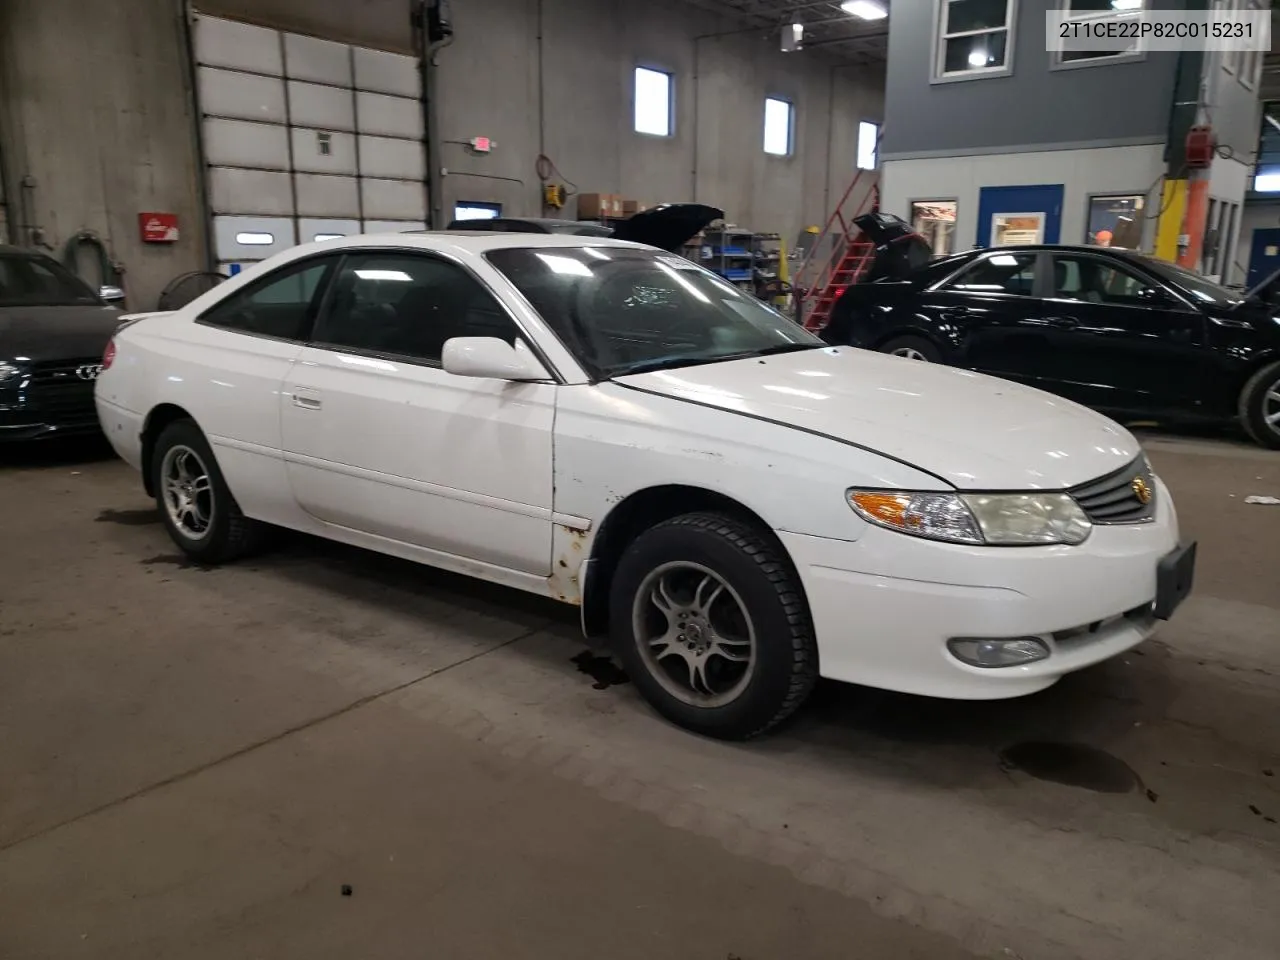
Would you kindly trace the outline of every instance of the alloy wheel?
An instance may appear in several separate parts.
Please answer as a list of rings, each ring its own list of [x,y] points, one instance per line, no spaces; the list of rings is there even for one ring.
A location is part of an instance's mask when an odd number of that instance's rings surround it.
[[[1267,389],[1262,398],[1261,407],[1262,418],[1267,428],[1276,434],[1280,434],[1280,380],[1276,380]]]
[[[920,351],[913,347],[901,347],[892,351],[892,355],[916,361],[927,362],[927,357]]]
[[[185,445],[174,445],[166,451],[161,466],[161,480],[164,506],[173,526],[182,536],[197,541],[207,534],[213,522],[215,508],[211,477],[207,468],[197,452]]]
[[[646,668],[669,694],[687,704],[703,708],[721,707],[733,702],[749,685],[756,666],[756,640],[754,624],[740,596],[723,578],[708,568],[692,562],[671,562],[652,570],[636,592],[632,610],[633,634]]]

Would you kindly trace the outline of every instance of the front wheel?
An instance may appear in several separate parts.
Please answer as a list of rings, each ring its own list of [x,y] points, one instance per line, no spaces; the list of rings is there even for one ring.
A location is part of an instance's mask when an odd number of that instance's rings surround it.
[[[181,420],[166,426],[157,440],[152,461],[153,487],[163,521],[172,540],[187,555],[200,563],[215,564],[238,558],[257,548],[262,538],[262,526],[242,514],[223,478],[207,440],[193,421]]]
[[[1280,363],[1274,363],[1254,373],[1242,391],[1239,403],[1239,417],[1246,430],[1255,441],[1261,445],[1273,449],[1280,449]]]
[[[746,739],[763,733],[792,714],[810,693],[818,674],[817,652],[809,613],[795,572],[779,546],[753,525],[722,513],[696,513],[673,518],[642,533],[626,551],[615,574],[611,595],[611,631],[618,653],[634,683],[656,710],[672,722],[698,733],[722,739]]]
[[[917,361],[939,363],[942,359],[941,353],[935,344],[921,337],[909,336],[895,338],[887,342],[880,347],[880,352]]]

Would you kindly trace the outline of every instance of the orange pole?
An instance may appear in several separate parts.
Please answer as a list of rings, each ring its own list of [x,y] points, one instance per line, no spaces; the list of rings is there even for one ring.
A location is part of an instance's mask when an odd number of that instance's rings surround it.
[[[1181,249],[1177,261],[1178,265],[1186,269],[1194,270],[1198,267],[1202,253],[1207,214],[1209,181],[1207,175],[1196,175],[1188,184],[1187,206],[1180,233],[1188,239],[1187,245]]]

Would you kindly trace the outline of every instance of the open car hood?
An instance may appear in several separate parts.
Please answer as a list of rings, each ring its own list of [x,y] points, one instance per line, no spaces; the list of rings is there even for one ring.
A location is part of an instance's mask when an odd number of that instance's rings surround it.
[[[707,205],[692,203],[661,204],[636,214],[615,226],[613,238],[645,244],[674,252],[712,222],[724,218],[724,211]]]
[[[869,213],[856,218],[853,222],[875,246],[875,259],[865,280],[871,281],[885,278],[892,279],[903,279],[932,259],[933,253],[928,243],[905,221],[891,214]]]

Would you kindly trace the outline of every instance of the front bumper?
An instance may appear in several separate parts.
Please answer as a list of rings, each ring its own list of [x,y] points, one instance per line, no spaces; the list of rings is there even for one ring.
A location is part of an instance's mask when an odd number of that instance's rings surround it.
[[[99,427],[94,402],[94,386],[92,381],[76,378],[74,365],[65,369],[58,365],[47,371],[42,370],[36,377],[26,376],[18,383],[0,386],[0,441],[24,441],[72,435],[97,434]]]
[[[1062,676],[1112,657],[1144,641],[1154,630],[1158,564],[1179,544],[1176,513],[1166,487],[1157,479],[1157,511],[1151,523],[1095,527],[1087,541],[1079,546],[973,547],[929,541],[870,526],[857,542],[781,533],[806,590],[818,642],[821,675],[834,679],[903,692],[953,699],[997,699],[1025,695],[1048,687]],[[955,637],[1006,638],[1037,637],[1050,648],[1049,658],[1021,666],[990,668],[970,666],[952,656],[946,642]]]

